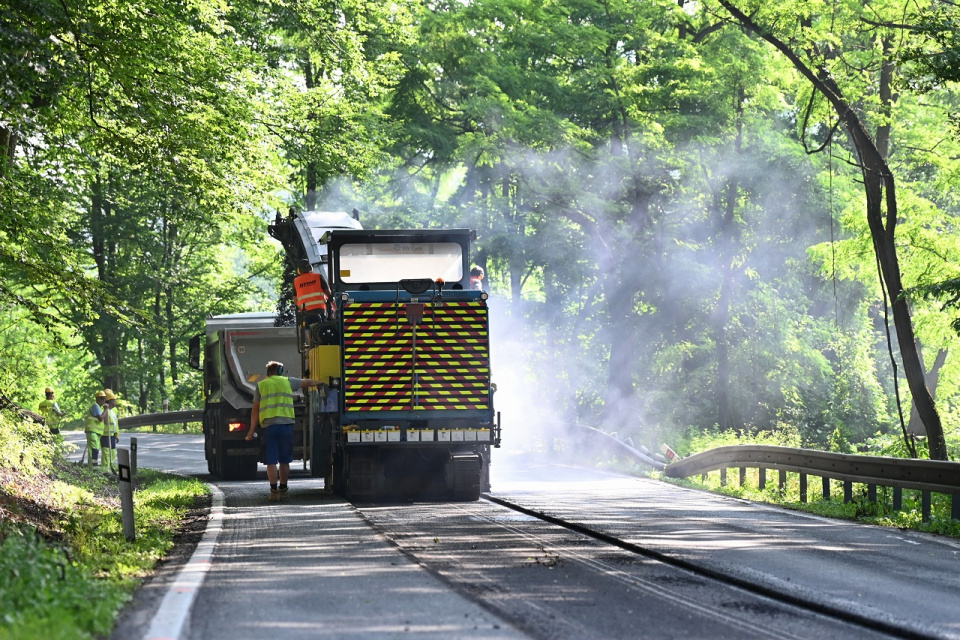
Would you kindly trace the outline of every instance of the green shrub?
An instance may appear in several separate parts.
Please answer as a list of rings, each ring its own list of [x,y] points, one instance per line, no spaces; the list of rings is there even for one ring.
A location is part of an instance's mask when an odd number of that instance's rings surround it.
[[[0,632],[0,638],[32,640],[39,638],[85,639],[108,633],[112,627],[116,611],[128,596],[125,591],[119,590],[108,580],[92,580],[86,568],[72,560],[66,547],[50,544],[39,536],[30,528],[7,526],[3,533],[3,541],[0,545]]]
[[[186,479],[146,469],[140,471],[134,496],[136,539],[128,542],[124,537],[116,480],[81,466],[60,463],[50,479],[35,485],[44,489],[44,509],[56,515],[43,522],[13,524],[8,520],[0,530],[0,640],[87,639],[109,634],[119,610],[154,565],[172,546],[178,523],[199,497],[207,493],[207,486],[195,479]],[[38,534],[40,523],[47,537]]]
[[[45,425],[11,417],[8,413],[0,412],[0,468],[7,468],[32,475],[52,469],[54,461],[60,458],[65,446],[60,438],[53,435]]]

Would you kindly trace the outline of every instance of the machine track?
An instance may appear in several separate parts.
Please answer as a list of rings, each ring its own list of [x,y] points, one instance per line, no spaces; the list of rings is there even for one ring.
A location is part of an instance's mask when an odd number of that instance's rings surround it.
[[[481,499],[544,522],[616,547],[624,551],[680,569],[692,574],[755,594],[762,597],[841,622],[895,637],[928,640],[939,636],[925,634],[913,628],[866,616],[837,607],[749,581],[699,564],[630,542],[578,522],[574,522],[532,509],[507,499],[484,493]]]

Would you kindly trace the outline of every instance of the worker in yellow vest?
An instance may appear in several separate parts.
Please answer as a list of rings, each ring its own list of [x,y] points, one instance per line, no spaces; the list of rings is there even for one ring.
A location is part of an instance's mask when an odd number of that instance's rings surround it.
[[[59,426],[61,418],[67,414],[59,409],[58,403],[54,400],[55,392],[51,387],[45,387],[45,399],[39,405],[39,412],[44,418],[47,426],[52,434],[59,435],[60,433]]]
[[[103,433],[100,437],[100,448],[103,453],[103,460],[102,464],[109,467],[112,472],[116,473],[116,450],[119,433],[118,418],[116,409],[117,397],[111,389],[104,389],[105,401],[104,410],[100,420],[103,422],[104,429]]]
[[[84,425],[84,429],[86,437],[86,444],[88,455],[88,466],[94,466],[99,465],[100,438],[103,434],[104,428],[102,421],[103,407],[105,403],[105,392],[101,390],[95,394],[95,402],[90,408],[85,416]]]
[[[284,376],[283,364],[275,361],[267,362],[267,377],[258,382],[254,395],[250,421],[250,427],[245,439],[251,441],[258,423],[263,433],[268,480],[270,484],[270,502],[287,498],[289,471],[289,466],[292,461],[293,443],[293,429],[295,421],[294,392],[302,388],[318,387],[320,381]]]

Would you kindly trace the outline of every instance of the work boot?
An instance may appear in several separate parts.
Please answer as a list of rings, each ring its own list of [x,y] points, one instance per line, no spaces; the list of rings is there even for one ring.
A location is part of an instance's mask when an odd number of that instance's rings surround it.
[[[278,489],[281,501],[284,501],[288,499],[288,487],[285,486]]]
[[[270,496],[269,498],[270,502],[278,502],[281,498],[281,494],[279,490],[271,488],[270,492]]]

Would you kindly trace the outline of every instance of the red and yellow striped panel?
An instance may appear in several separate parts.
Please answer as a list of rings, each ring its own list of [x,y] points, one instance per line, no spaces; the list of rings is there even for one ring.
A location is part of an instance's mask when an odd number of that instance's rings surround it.
[[[486,302],[478,301],[448,302],[438,307],[427,304],[416,330],[416,348],[414,348],[414,328],[407,320],[403,303],[359,303],[348,305],[343,309],[344,369],[343,391],[346,411],[484,410],[489,408],[489,352]]]

